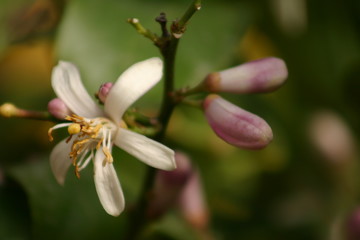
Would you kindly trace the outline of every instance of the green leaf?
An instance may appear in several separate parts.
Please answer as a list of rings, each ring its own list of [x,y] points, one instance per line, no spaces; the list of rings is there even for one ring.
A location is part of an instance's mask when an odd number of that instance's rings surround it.
[[[92,172],[90,168],[83,171],[80,180],[76,179],[73,174],[69,174],[64,187],[58,185],[53,177],[46,157],[41,160],[30,162],[21,166],[14,167],[11,172],[15,179],[19,181],[25,190],[29,198],[29,202],[31,209],[33,234],[32,239],[110,239],[123,234],[126,215],[122,215],[116,218],[106,214],[99,201],[96,193],[92,177]]]

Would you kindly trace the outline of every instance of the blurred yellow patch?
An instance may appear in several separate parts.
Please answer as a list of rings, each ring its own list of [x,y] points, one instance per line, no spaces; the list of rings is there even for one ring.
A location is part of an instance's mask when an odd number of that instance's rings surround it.
[[[238,46],[238,54],[241,58],[245,58],[246,61],[249,61],[270,56],[277,56],[277,50],[270,38],[255,27],[249,27],[245,35],[240,42]]]
[[[16,89],[21,90],[24,88],[28,90],[28,88],[38,91],[45,88],[50,91],[50,81],[51,71],[54,64],[53,49],[53,43],[46,40],[9,46],[5,51],[3,55],[0,59],[0,70],[1,88],[5,87],[12,91]],[[47,81],[47,85],[43,83]]]

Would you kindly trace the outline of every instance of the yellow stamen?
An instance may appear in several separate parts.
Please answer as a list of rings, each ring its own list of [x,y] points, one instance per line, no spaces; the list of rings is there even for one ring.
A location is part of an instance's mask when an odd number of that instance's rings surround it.
[[[50,142],[52,142],[54,140],[52,136],[53,127],[52,129],[51,127],[48,131],[48,137]]]
[[[66,139],[66,143],[67,143],[71,140],[73,135],[71,135]]]
[[[80,175],[79,166],[77,165],[75,165],[75,174],[78,179],[80,179]]]
[[[111,154],[109,149],[107,147],[103,147],[102,149],[104,154],[105,154],[105,158],[103,164],[104,165],[107,163],[113,163],[113,158]]]
[[[85,138],[87,139],[79,140],[74,141],[73,145],[72,146],[72,150],[75,150],[76,148],[78,149],[83,145],[89,141],[91,139]]]
[[[72,150],[69,155],[73,160],[73,164],[75,167],[77,156],[82,152],[84,148],[84,144],[85,144],[91,139],[84,139],[82,140],[78,140],[74,141],[71,150]]]
[[[53,140],[52,133],[53,130],[66,126],[69,134],[69,136],[66,140],[67,143],[71,141],[71,149],[69,155],[72,160],[72,164],[74,167],[75,174],[77,178],[80,178],[80,170],[84,167],[83,160],[87,157],[86,163],[93,158],[93,150],[100,150],[101,146],[104,154],[103,165],[109,164],[113,163],[113,158],[109,149],[111,142],[111,137],[113,129],[113,125],[108,119],[104,118],[89,119],[78,116],[74,114],[73,115],[64,117],[71,123],[65,123],[57,125],[54,127],[49,129],[48,133],[50,142]],[[119,124],[126,129],[126,124],[123,121]],[[90,150],[91,155],[88,154]]]
[[[104,138],[101,138],[99,142],[97,144],[96,149],[98,150],[100,148],[101,144],[102,143]]]
[[[81,130],[84,135],[87,135],[91,137],[89,138],[96,138],[102,126],[103,125],[99,124],[94,127],[88,126],[84,126]]]
[[[74,114],[71,115],[73,116],[66,116],[65,119],[69,121],[71,121],[75,123],[79,123],[84,122],[85,119],[84,118]]]

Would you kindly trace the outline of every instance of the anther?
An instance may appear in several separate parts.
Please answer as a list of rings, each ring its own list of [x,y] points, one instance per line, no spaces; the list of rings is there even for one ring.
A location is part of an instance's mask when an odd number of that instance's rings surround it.
[[[48,137],[50,142],[54,141],[53,140],[52,134],[53,128],[50,128],[48,131]]]
[[[107,147],[103,147],[102,150],[105,156],[105,159],[103,161],[103,165],[104,167],[106,163],[113,163],[113,158],[111,154],[109,149]]]
[[[78,179],[80,179],[80,174],[79,167],[76,163],[75,168],[75,174]]]
[[[104,139],[105,138],[101,138],[100,141],[99,140],[96,147],[97,151],[100,147]]]

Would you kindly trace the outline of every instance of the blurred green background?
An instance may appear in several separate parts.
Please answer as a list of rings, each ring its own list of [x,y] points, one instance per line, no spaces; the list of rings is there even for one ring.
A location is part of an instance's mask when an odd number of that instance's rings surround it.
[[[222,94],[224,98],[264,118],[274,130],[274,141],[265,149],[258,151],[240,150],[219,140],[207,124],[201,111],[180,105],[173,114],[167,134],[169,146],[187,153],[200,172],[207,206],[210,212],[209,235],[216,239],[280,240],[345,239],[350,230],[349,217],[359,204],[360,179],[358,141],[360,124],[360,2],[356,0],[313,1],[299,0],[249,0],[225,1],[205,0],[201,9],[191,20],[179,46],[176,65],[176,87],[194,86],[210,72],[221,70],[261,57],[276,56],[285,59],[290,74],[286,84],[276,92],[258,95]],[[90,93],[95,93],[102,83],[116,80],[120,73],[135,62],[160,55],[152,43],[137,33],[125,20],[132,17],[139,18],[143,25],[160,34],[160,29],[154,18],[164,11],[170,21],[180,17],[190,4],[190,0],[165,1],[161,0],[71,0],[0,0],[0,103],[11,102],[24,109],[46,110],[47,102],[55,96],[50,85],[51,68],[61,59],[74,62],[80,69],[83,81]],[[126,232],[128,211],[137,199],[144,175],[145,165],[120,150],[115,150],[114,163],[124,190],[127,207],[125,213],[116,218],[107,215],[100,205],[93,183],[91,166],[82,173],[81,181],[69,172],[64,188],[57,184],[49,168],[48,156],[54,144],[47,141],[47,130],[53,124],[29,120],[1,118],[0,163],[0,239],[119,239]],[[183,218],[175,207],[154,225],[150,239],[203,239]],[[149,112],[159,109],[162,88],[160,83],[135,105]],[[59,140],[65,135],[57,134],[54,139]]]

